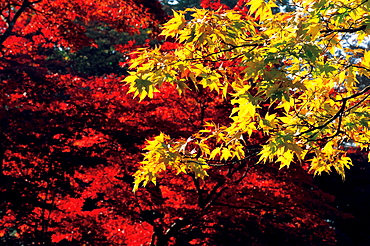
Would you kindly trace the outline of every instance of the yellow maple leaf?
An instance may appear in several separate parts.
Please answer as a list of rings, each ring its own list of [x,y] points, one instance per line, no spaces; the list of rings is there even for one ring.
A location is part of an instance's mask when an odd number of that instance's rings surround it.
[[[182,13],[178,12],[177,12],[173,10],[174,16],[172,19],[165,24],[161,33],[161,35],[168,37],[168,36],[172,36],[172,37],[176,36],[179,31],[180,30],[184,27],[186,22],[185,17]]]
[[[361,65],[369,69],[370,69],[370,51],[365,51],[364,56],[362,60]]]
[[[272,7],[278,7],[274,2],[270,1],[267,2],[263,0],[252,0],[247,4],[250,5],[249,13],[252,14],[254,14],[256,18],[259,17],[260,17],[261,22],[262,21],[272,16]]]

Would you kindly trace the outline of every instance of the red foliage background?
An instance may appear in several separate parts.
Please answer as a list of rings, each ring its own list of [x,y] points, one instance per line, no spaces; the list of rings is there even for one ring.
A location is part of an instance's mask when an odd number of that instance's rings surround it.
[[[104,29],[109,27],[119,33],[138,34],[144,30],[152,36],[142,44],[147,46],[164,41],[156,38],[159,25],[167,19],[159,1],[145,0],[112,1],[60,0],[7,0],[1,2],[0,39],[0,185],[0,242],[6,245],[182,245],[329,245],[335,242],[333,229],[330,224],[331,217],[344,216],[328,204],[334,199],[316,187],[310,176],[299,166],[279,171],[275,165],[255,165],[256,157],[237,165],[211,168],[209,177],[198,181],[192,174],[176,175],[170,171],[162,176],[157,186],[151,185],[132,194],[132,174],[137,170],[145,140],[163,131],[175,138],[188,137],[208,120],[225,125],[231,105],[217,95],[206,90],[190,91],[182,97],[169,85],[165,85],[154,99],[141,102],[126,93],[128,88],[121,82],[125,75],[113,73],[97,76],[82,73],[69,64],[68,57],[51,59],[54,51],[75,53],[86,47],[99,48],[97,40],[87,34],[88,28]],[[139,44],[131,40],[124,44],[115,44],[116,52],[124,53]],[[263,136],[256,132],[248,142],[254,146],[263,143]],[[218,9],[221,5],[220,1],[203,1],[201,6]],[[176,44],[166,43],[163,48],[169,50]]]

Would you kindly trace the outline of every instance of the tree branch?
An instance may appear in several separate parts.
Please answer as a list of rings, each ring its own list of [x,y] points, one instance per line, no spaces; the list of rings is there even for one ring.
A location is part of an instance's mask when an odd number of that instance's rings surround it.
[[[249,145],[251,146],[246,146],[246,150],[248,151],[249,155],[248,155],[243,158],[239,160],[217,160],[205,159],[206,163],[203,163],[202,161],[201,165],[205,165],[217,167],[227,166],[231,166],[245,162],[247,160],[252,157],[257,155],[262,148],[262,146],[258,145]],[[198,161],[194,160],[188,160],[185,162],[192,162],[200,164]],[[185,158],[193,158],[190,156],[185,156]]]
[[[8,26],[4,33],[0,36],[0,51],[3,47],[3,44],[8,37],[10,36],[14,28],[15,24],[19,18],[26,10],[28,8],[32,5],[38,3],[42,1],[40,0],[36,0],[38,1],[31,2],[28,0],[24,0],[22,4],[16,13],[15,13],[13,18],[11,20],[10,16],[10,12],[6,22]],[[4,18],[5,18],[2,14],[1,16]],[[8,4],[9,7],[12,5]]]
[[[13,18],[14,19],[10,19],[10,14],[9,12],[9,17],[7,20],[7,25],[9,25],[1,37],[0,35],[0,50],[3,46],[3,44],[8,37],[10,36],[13,29],[17,20],[30,4],[28,0],[24,0],[20,8],[15,14]],[[10,6],[10,5],[11,4],[7,5]]]
[[[340,29],[330,29],[319,31],[322,33],[326,33],[326,35],[328,35],[335,32],[340,33],[356,33],[354,32],[362,31],[366,29],[366,25],[362,25],[362,26],[356,28]]]
[[[369,91],[370,91],[370,85],[369,85],[359,92],[347,97],[343,98],[339,100],[333,100],[338,102],[342,102],[341,108],[338,110],[336,114],[326,121],[323,125],[317,126],[300,133],[297,137],[302,136],[302,135],[313,131],[322,129],[328,125],[339,117],[341,117],[342,114],[348,111],[353,109],[355,107],[352,107],[346,110],[346,105],[348,100],[355,98],[364,94]],[[337,130],[338,135],[340,131],[341,130]],[[360,103],[364,101],[364,99],[360,101]],[[355,105],[357,106],[360,104],[358,103]]]

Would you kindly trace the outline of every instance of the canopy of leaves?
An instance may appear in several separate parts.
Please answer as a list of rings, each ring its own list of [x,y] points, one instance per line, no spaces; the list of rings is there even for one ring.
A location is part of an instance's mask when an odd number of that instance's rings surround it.
[[[344,177],[346,169],[353,165],[343,148],[344,144],[351,143],[362,149],[368,148],[370,134],[369,127],[369,95],[370,87],[359,88],[357,77],[370,75],[370,52],[353,51],[345,56],[336,54],[337,49],[349,51],[341,42],[345,33],[356,33],[358,42],[362,42],[369,35],[369,1],[292,1],[296,12],[281,12],[273,15],[272,8],[277,7],[272,1],[254,0],[248,3],[250,16],[246,16],[231,10],[219,10],[192,9],[176,12],[173,18],[163,26],[161,35],[178,41],[178,47],[172,51],[163,51],[159,48],[139,50],[132,61],[130,74],[124,81],[130,85],[130,91],[142,99],[153,96],[153,92],[165,83],[176,84],[178,92],[186,94],[187,87],[210,89],[230,101],[233,107],[230,117],[231,123],[222,127],[209,121],[203,129],[195,133],[187,140],[173,140],[168,136],[163,134],[148,142],[147,150],[140,170],[136,173],[135,190],[141,182],[155,182],[159,172],[168,168],[174,169],[178,172],[195,172],[196,177],[205,177],[207,164],[218,161],[230,164],[248,159],[248,139],[253,138],[255,132],[263,133],[264,141],[258,154],[260,163],[280,162],[280,168],[289,167],[291,163],[308,163],[309,169],[315,174],[334,170]],[[186,20],[185,15],[191,12],[191,20]],[[359,58],[354,64],[350,58],[354,56]]]

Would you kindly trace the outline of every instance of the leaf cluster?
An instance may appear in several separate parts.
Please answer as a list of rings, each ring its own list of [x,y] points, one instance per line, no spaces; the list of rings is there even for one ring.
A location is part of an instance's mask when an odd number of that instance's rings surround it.
[[[347,53],[345,57],[337,54],[335,50],[344,49],[342,40],[345,33],[357,33],[358,43],[368,36],[369,9],[370,5],[369,1],[310,1],[300,0],[292,1],[296,12],[284,12],[273,14],[272,9],[277,6],[271,1],[254,0],[249,2],[249,16],[244,16],[233,10],[221,10],[190,9],[174,12],[174,17],[163,26],[161,34],[167,38],[174,38],[180,45],[174,50],[164,51],[159,48],[138,50],[130,65],[131,73],[124,81],[130,85],[130,91],[143,100],[146,96],[151,97],[165,83],[170,83],[176,86],[179,93],[184,93],[190,88],[207,88],[220,94],[233,105],[230,125],[218,127],[212,126],[212,131],[206,128],[191,136],[196,140],[196,152],[192,157],[201,171],[208,159],[231,160],[245,158],[245,139],[251,138],[254,132],[262,132],[265,137],[259,156],[259,163],[279,162],[281,167],[289,167],[291,163],[309,163],[311,171],[316,174],[335,170],[344,177],[346,168],[350,168],[351,162],[343,148],[344,144],[350,142],[362,149],[367,148],[370,139],[369,116],[369,87],[359,89],[357,76],[370,76],[370,52],[364,52],[361,60],[355,63],[351,62],[351,53]],[[187,153],[181,153],[183,145],[172,142],[168,139],[157,139],[155,145],[161,146],[163,142],[163,148],[150,148],[136,176],[136,184],[154,180],[155,173],[179,163],[186,163]],[[211,145],[205,132],[209,133],[215,140]],[[189,13],[192,18],[187,21],[185,15]],[[177,158],[162,158],[173,155]]]

